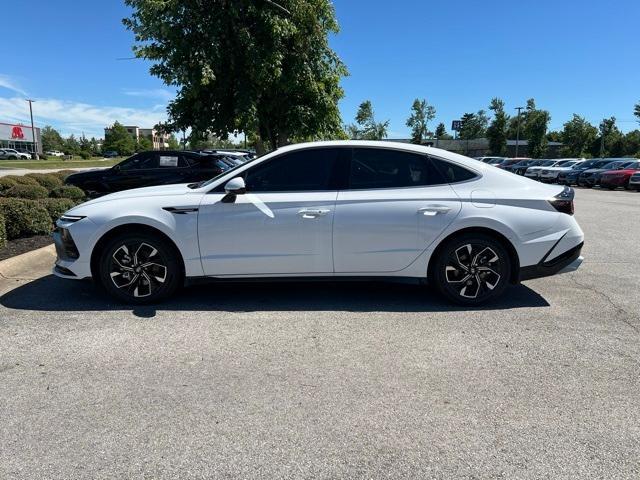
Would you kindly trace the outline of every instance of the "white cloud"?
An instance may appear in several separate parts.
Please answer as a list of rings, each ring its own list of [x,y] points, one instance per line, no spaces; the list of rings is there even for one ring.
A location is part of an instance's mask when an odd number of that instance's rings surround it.
[[[8,76],[0,73],[0,88],[6,89],[24,96],[28,96],[27,95],[26,91],[20,87],[17,83]]]
[[[176,95],[170,91],[160,88],[154,89],[145,89],[141,90],[129,89],[123,90],[123,94],[130,96],[148,98],[163,99],[161,100],[167,101],[172,100]]]
[[[166,112],[157,106],[151,109],[145,109],[111,106],[99,106],[83,103],[53,99],[37,99],[33,105],[34,120],[39,127],[50,124],[60,130],[63,135],[83,133],[88,136],[102,137],[104,133],[104,127],[111,125],[116,121],[128,125],[136,125],[147,128],[152,127],[161,121],[166,121]],[[8,120],[25,123],[29,122],[29,111],[27,102],[21,97],[6,98],[0,97],[0,115]]]

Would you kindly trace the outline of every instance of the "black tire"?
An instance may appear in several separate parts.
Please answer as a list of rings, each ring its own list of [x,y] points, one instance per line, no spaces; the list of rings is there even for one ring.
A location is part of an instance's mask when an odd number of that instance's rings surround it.
[[[100,254],[98,266],[99,280],[106,291],[115,298],[123,302],[133,304],[144,304],[155,303],[173,294],[183,282],[183,269],[175,246],[161,237],[145,233],[123,233],[109,240]]]
[[[434,286],[444,297],[453,302],[461,305],[472,306],[479,305],[497,298],[503,293],[510,280],[512,267],[509,255],[502,243],[491,236],[479,233],[467,233],[450,239],[438,251],[431,273]]]

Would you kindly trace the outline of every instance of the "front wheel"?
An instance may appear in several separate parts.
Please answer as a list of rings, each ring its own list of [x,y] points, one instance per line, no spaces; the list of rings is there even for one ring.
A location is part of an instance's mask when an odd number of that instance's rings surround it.
[[[492,237],[484,234],[465,234],[450,240],[440,249],[431,272],[435,288],[448,299],[458,304],[470,306],[478,305],[499,297],[504,291],[510,279],[512,266],[508,253],[501,243]]]
[[[138,304],[154,303],[172,294],[182,283],[183,275],[178,253],[173,245],[161,237],[144,233],[124,233],[115,237],[108,242],[102,252],[99,264],[99,280],[107,292],[117,299],[127,303]]]

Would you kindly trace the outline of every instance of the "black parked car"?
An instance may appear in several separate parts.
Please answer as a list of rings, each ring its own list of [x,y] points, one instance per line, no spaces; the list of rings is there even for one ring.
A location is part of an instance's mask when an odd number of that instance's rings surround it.
[[[69,175],[65,180],[66,184],[79,187],[90,197],[95,197],[123,190],[149,186],[198,182],[212,178],[229,169],[233,164],[223,155],[215,154],[209,155],[186,151],[149,151],[138,153],[107,170],[92,170]]]

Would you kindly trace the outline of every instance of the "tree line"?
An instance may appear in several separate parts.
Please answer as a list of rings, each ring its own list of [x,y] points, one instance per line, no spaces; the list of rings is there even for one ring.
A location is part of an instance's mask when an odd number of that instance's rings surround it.
[[[125,157],[137,152],[154,149],[151,140],[142,136],[138,139],[128,132],[122,124],[117,121],[110,127],[103,140],[92,137],[88,139],[83,133],[79,138],[72,134],[64,138],[56,129],[49,125],[42,128],[41,133],[41,139],[43,151],[61,151],[68,155],[77,156],[84,158],[89,158],[93,156],[98,156],[107,151],[114,151]],[[174,135],[169,135],[169,149],[180,149],[179,143]]]

